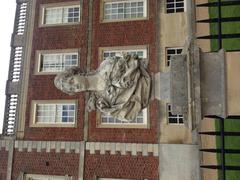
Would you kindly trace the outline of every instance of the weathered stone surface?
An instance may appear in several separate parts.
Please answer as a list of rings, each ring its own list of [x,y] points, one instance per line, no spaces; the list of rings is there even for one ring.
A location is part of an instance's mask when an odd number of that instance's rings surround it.
[[[225,118],[226,116],[226,79],[225,81],[226,76],[225,69],[226,71],[225,60],[225,54],[223,50],[222,50],[217,53],[202,53],[200,62],[201,93],[202,112],[203,116],[210,115],[214,115],[219,116]]]
[[[155,76],[154,80],[155,96],[156,99],[169,102],[170,100],[170,72],[158,72],[160,73],[156,73]]]
[[[20,83],[16,82],[7,81],[7,83],[5,93],[6,95],[15,94],[19,94],[19,84]]]
[[[171,61],[170,84],[170,102],[172,106],[172,114],[180,114],[184,116],[186,126],[191,129],[195,129],[203,117],[209,115],[213,115],[225,118],[227,115],[226,102],[226,75],[225,54],[223,50],[216,53],[204,53],[198,48],[194,46],[190,46],[189,50],[186,52],[186,55],[179,55],[173,56]]]
[[[25,39],[24,35],[13,35],[12,38],[12,44],[11,45],[15,47],[20,46],[24,46],[24,39]]]
[[[188,86],[187,67],[187,56],[185,55],[175,55],[177,56],[173,56],[171,60],[171,65],[170,84],[170,96],[172,108],[172,113],[175,114],[183,114],[187,113],[188,103]]]
[[[195,145],[173,144],[161,144],[160,147],[160,155],[159,153],[161,163],[160,168],[160,179],[167,180],[177,180],[181,179],[188,180],[200,180],[199,156],[199,152],[198,147],[199,146]]]

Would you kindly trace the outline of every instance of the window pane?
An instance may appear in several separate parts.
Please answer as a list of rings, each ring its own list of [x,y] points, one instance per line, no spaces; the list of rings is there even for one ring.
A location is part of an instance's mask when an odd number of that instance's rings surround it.
[[[58,8],[46,8],[45,13],[45,24],[55,24],[62,23],[62,8],[60,7]]]
[[[169,66],[170,66],[171,57],[174,55],[181,54],[182,52],[182,48],[167,48],[166,51],[166,65]]]
[[[75,118],[75,104],[37,104],[36,109],[36,122],[45,123],[63,123],[74,122]]]
[[[38,104],[36,107],[36,113],[37,117],[36,118],[36,122],[43,123],[47,123],[54,122],[55,110],[55,105],[47,104]]]
[[[178,123],[176,118],[171,118],[170,116],[169,121],[169,123]]]
[[[171,123],[174,124],[183,124],[183,116],[181,115],[173,115],[171,111],[171,105],[168,104],[167,107],[168,113],[167,111],[168,117],[168,121],[171,125]]]
[[[47,24],[57,24],[64,23],[75,22],[79,22],[80,16],[80,9],[79,5],[75,6],[68,6],[58,7],[50,8],[46,8],[44,14],[44,23]]]
[[[184,12],[184,9],[182,8],[180,9],[176,9],[176,12]]]
[[[144,17],[144,9],[144,1],[146,0],[138,0],[140,1],[128,2],[110,2],[104,3],[104,19],[111,19],[113,20],[118,19],[122,19],[133,18],[140,17],[138,18]]]
[[[60,53],[58,54],[45,54],[41,55],[40,64],[40,72],[58,72],[63,71],[72,67],[78,65],[78,54],[76,53],[70,53],[66,54]]]
[[[174,13],[174,9],[167,9],[167,13]]]
[[[143,110],[143,111],[139,113],[139,114],[136,118],[135,120],[129,122],[127,121],[123,121],[119,119],[115,118],[111,116],[103,115],[101,117],[101,123],[106,124],[110,124],[119,125],[123,124],[128,125],[137,124],[142,125],[140,124],[145,124],[148,122],[145,119],[146,115],[144,114],[148,112],[145,110]]]

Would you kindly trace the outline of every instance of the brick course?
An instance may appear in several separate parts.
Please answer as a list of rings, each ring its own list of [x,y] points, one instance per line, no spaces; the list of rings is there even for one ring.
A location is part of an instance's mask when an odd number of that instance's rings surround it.
[[[3,149],[0,149],[0,180],[6,180],[7,176],[7,171],[8,157],[8,153],[9,152],[5,151],[5,148],[1,148]]]
[[[77,180],[78,175],[79,155],[80,154],[71,153],[67,153],[67,154],[63,152],[59,153],[49,152],[51,153],[43,153],[45,152],[37,153],[36,151],[30,152],[26,152],[26,149],[22,152],[15,151],[14,153],[14,157],[12,173],[12,180],[17,180],[18,175],[19,177],[20,172],[23,172],[27,174],[32,174],[53,175],[65,176],[66,175],[73,176],[73,180]]]
[[[90,155],[87,151],[85,158],[84,180],[92,180],[94,176],[105,178],[127,178],[131,179],[142,180],[142,178],[145,178],[151,180],[157,180],[158,178],[158,158],[152,156],[148,157],[144,157],[139,154],[139,155],[134,157],[129,155],[124,156],[118,155],[102,155],[98,154],[94,155]]]

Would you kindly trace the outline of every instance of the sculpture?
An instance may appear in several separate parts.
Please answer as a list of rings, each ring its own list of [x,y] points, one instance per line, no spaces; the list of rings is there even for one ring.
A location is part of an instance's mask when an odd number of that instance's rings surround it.
[[[139,112],[147,106],[149,101],[150,96],[151,84],[151,79],[149,74],[146,69],[145,65],[142,60],[136,55],[124,55],[123,53],[122,57],[115,57],[109,58],[103,61],[95,72],[91,72],[87,74],[80,73],[79,69],[75,67],[57,75],[54,81],[55,86],[62,91],[71,95],[83,91],[91,91],[90,97],[88,101],[88,109],[89,111],[97,109],[101,112],[106,115],[110,115],[119,119],[123,121],[130,121],[135,119]]]

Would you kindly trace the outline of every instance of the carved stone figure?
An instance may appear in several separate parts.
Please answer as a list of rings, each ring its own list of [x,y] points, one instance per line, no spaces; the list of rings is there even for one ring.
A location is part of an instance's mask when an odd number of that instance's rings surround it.
[[[81,74],[78,68],[72,68],[56,76],[54,82],[55,86],[62,91],[71,95],[78,92],[85,91],[90,91],[91,93],[88,103],[88,107],[89,111],[97,109],[106,115],[110,115],[119,119],[123,121],[130,121],[135,119],[139,112],[147,106],[150,98],[151,80],[150,76],[146,69],[145,65],[140,58],[136,55],[124,55],[121,57],[117,57],[109,58],[103,61],[95,72],[91,72],[87,74]]]

